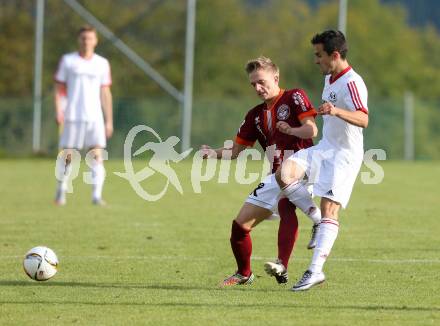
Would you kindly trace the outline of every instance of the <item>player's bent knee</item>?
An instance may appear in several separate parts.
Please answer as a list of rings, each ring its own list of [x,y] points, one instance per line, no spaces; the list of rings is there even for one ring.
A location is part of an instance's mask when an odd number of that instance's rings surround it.
[[[90,151],[93,156],[93,158],[96,162],[101,163],[103,162],[103,157],[102,153],[103,149],[98,147],[94,147],[96,148],[91,148]]]
[[[244,203],[240,211],[235,219],[235,222],[244,227],[250,229],[265,219],[269,217],[273,213],[271,210],[261,207],[255,205],[250,203]]]
[[[291,160],[286,160],[288,161],[284,161],[280,168],[277,170],[276,175],[276,179],[279,184],[282,188],[299,180],[299,172],[297,166],[295,162]]]

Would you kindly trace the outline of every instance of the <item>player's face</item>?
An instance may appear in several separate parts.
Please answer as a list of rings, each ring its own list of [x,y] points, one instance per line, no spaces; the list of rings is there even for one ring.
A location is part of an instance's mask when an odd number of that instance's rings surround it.
[[[249,74],[250,83],[255,90],[258,96],[264,101],[270,100],[278,95],[279,91],[278,83],[279,79],[278,75],[277,75],[272,71],[263,69],[259,69]]]
[[[78,40],[79,46],[81,52],[93,52],[96,46],[98,41],[96,33],[93,31],[84,31],[78,36]]]
[[[331,74],[334,69],[335,63],[333,56],[328,54],[324,49],[323,44],[314,44],[313,47],[314,47],[315,63],[320,66],[321,71],[324,75]]]

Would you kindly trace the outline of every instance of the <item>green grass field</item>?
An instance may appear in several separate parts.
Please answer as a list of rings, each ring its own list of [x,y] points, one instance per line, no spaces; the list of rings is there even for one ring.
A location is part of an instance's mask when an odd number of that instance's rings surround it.
[[[104,193],[109,206],[96,208],[90,204],[90,186],[77,179],[74,184],[74,194],[69,195],[67,207],[56,207],[52,204],[55,182],[53,160],[1,160],[0,165],[1,194],[0,217],[0,325],[48,324],[53,325],[80,324],[87,325],[164,324],[187,325],[258,325],[440,325],[440,226],[438,212],[440,200],[439,182],[440,162],[403,163],[399,162],[384,162],[385,180],[379,185],[356,184],[349,208],[342,213],[340,234],[325,269],[327,280],[323,285],[303,293],[294,293],[288,290],[307,267],[312,253],[306,249],[311,222],[300,214],[300,236],[289,267],[290,282],[288,286],[280,286],[263,272],[263,262],[276,256],[277,221],[264,222],[253,231],[253,271],[258,276],[253,286],[222,289],[218,287],[219,282],[234,271],[235,265],[229,244],[231,222],[247,194],[252,189],[252,185],[220,184],[215,181],[202,183],[202,194],[194,194],[189,179],[190,161],[175,166],[183,185],[184,196],[171,187],[163,198],[156,202],[146,202],[137,196],[127,181],[111,173],[123,170],[122,161],[110,161],[107,165],[108,177]],[[22,270],[22,258],[26,251],[35,245],[45,245],[55,250],[60,260],[59,274],[47,282],[36,282],[29,279]],[[159,189],[164,179],[155,176],[144,186]],[[249,170],[259,171],[254,164]]]

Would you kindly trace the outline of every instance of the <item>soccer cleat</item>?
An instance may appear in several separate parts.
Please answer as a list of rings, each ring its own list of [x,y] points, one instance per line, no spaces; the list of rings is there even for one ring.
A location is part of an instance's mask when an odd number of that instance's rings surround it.
[[[288,282],[288,277],[287,270],[280,260],[279,259],[274,262],[267,262],[264,264],[264,268],[267,274],[275,277],[279,285],[280,284],[284,284]]]
[[[325,276],[323,272],[316,272],[314,273],[308,270],[303,274],[303,276],[300,281],[299,281],[293,286],[291,290],[294,291],[302,291],[307,290],[312,287],[319,284],[323,283],[325,280]]]
[[[311,238],[307,246],[307,249],[314,249],[316,246],[317,240],[317,236],[319,229],[319,223],[317,223],[313,225],[311,233]]]
[[[64,206],[66,203],[66,195],[64,191],[60,189],[57,189],[54,202],[56,206]]]
[[[92,204],[98,206],[105,206],[108,204],[102,199],[95,198],[92,200]]]
[[[253,273],[252,273],[247,277],[244,276],[238,273],[235,274],[229,277],[222,282],[221,286],[225,287],[229,286],[240,285],[249,285],[253,283],[255,277]]]

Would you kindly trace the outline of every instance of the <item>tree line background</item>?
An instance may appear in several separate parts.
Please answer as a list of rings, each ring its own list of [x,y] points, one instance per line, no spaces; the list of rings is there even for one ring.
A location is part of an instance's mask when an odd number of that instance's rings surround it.
[[[323,79],[314,63],[310,39],[316,32],[337,27],[338,1],[268,0],[198,0],[197,6],[192,143],[195,148],[204,143],[220,146],[224,139],[232,139],[245,113],[258,102],[244,71],[244,62],[261,54],[271,57],[281,68],[281,86],[285,88],[301,87],[307,91],[315,105],[319,105]],[[370,127],[365,131],[367,148],[384,148],[390,158],[399,159],[403,157],[403,95],[406,90],[416,95],[415,125],[416,157],[420,159],[440,159],[440,33],[433,24],[410,25],[406,8],[391,1],[367,0],[349,0],[348,4],[347,35],[349,46],[349,61],[358,73],[362,75],[369,89]],[[34,53],[34,1],[22,0],[12,1],[0,0],[0,155],[25,155],[31,153],[33,71]],[[149,0],[101,1],[81,0],[82,4],[117,35],[179,89],[183,89],[184,54],[186,7],[186,0]],[[121,156],[124,138],[131,127],[138,124],[146,124],[158,131],[163,138],[172,135],[180,135],[180,106],[145,75],[113,46],[112,42],[101,37],[97,52],[109,59],[112,67],[113,91],[115,102],[115,135],[109,144],[110,155]],[[56,152],[58,135],[53,118],[53,76],[61,54],[76,50],[76,30],[85,22],[61,0],[46,0],[44,52],[43,105],[43,151],[51,155]],[[420,1],[433,3],[432,12],[438,11],[440,4],[434,1]]]

